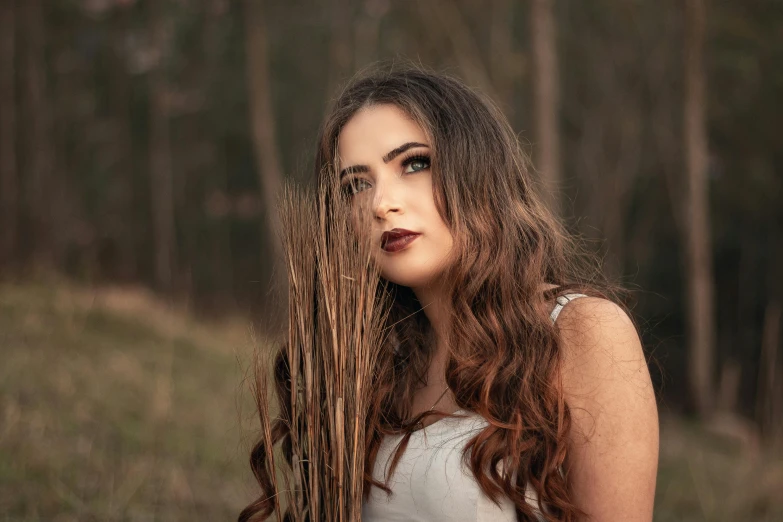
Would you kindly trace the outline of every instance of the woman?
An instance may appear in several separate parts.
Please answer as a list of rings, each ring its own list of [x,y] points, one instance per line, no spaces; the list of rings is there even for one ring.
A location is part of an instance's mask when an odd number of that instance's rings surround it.
[[[654,393],[636,329],[624,311],[610,299],[595,270],[580,260],[569,236],[537,196],[529,164],[504,116],[490,103],[455,79],[409,67],[377,72],[354,79],[337,100],[322,129],[316,167],[321,184],[340,182],[359,216],[371,216],[371,232],[380,273],[395,289],[388,325],[392,333],[384,349],[393,354],[393,370],[380,370],[368,424],[363,520],[536,520],[651,521],[658,451],[658,424]],[[268,508],[258,501],[244,515]]]

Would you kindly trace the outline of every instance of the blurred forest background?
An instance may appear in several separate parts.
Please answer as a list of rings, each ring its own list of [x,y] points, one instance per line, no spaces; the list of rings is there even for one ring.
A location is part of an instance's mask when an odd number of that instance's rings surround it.
[[[594,245],[609,272],[633,290],[634,305],[660,399],[663,429],[656,520],[783,520],[783,354],[781,350],[781,301],[783,292],[783,2],[777,0],[406,0],[259,1],[253,0],[1,0],[0,5],[0,512],[8,520],[223,520],[233,518],[254,493],[245,458],[254,427],[241,391],[244,361],[253,348],[247,325],[282,308],[271,289],[279,274],[270,209],[284,180],[309,180],[318,124],[347,77],[376,61],[409,59],[460,77],[491,96],[511,119],[563,218]]]

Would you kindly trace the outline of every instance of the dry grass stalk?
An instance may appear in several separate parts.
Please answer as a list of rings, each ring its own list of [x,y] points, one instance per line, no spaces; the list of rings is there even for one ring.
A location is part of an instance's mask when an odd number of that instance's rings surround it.
[[[288,406],[279,412],[291,433],[288,441],[284,441],[283,454],[288,447],[291,466],[285,478],[285,488],[281,492],[275,478],[271,486],[285,498],[275,503],[278,520],[287,507],[291,520],[359,521],[361,516],[365,459],[365,424],[370,405],[374,369],[383,339],[383,327],[387,311],[385,290],[373,260],[369,235],[357,234],[349,203],[336,188],[314,192],[307,189],[288,187],[281,201],[281,219],[289,285],[289,315],[286,348],[290,381]],[[279,452],[267,451],[267,470],[272,478],[281,469]],[[268,423],[261,428],[267,447],[272,448],[273,432]],[[260,394],[262,411],[275,410],[267,394]],[[266,382],[258,384],[265,390]]]

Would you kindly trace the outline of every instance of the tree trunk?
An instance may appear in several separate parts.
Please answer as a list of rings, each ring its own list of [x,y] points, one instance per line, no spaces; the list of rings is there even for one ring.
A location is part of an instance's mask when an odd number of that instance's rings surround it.
[[[697,411],[704,417],[710,414],[713,406],[714,324],[714,297],[708,201],[708,180],[707,176],[708,158],[705,110],[705,80],[703,62],[703,51],[705,39],[705,0],[687,0],[685,8],[685,56],[684,145],[686,158],[687,206],[684,217],[685,227],[686,270],[689,335],[689,371],[691,390]]]
[[[229,220],[208,210],[207,245],[203,261],[210,275],[211,287],[210,306],[216,311],[227,308],[233,301],[232,289],[234,276],[233,272],[234,268],[230,238],[230,227]],[[221,64],[225,62],[225,51],[221,43],[221,31],[225,19],[235,16],[228,11],[236,8],[235,4],[230,5],[219,0],[203,0],[207,15],[204,21],[202,37],[206,54],[203,70],[203,84],[207,92],[211,92],[209,87],[217,84],[220,78]],[[203,139],[212,140],[215,151],[208,167],[210,171],[205,181],[207,200],[219,199],[228,193],[228,171],[225,147],[214,139],[211,127],[203,129]],[[204,122],[219,121],[222,115],[222,104],[211,101],[207,104]],[[211,96],[207,95],[208,99],[212,100]]]
[[[766,288],[768,295],[762,329],[761,353],[758,377],[756,417],[759,423],[763,437],[769,442],[783,445],[783,369],[780,354],[783,343],[783,304],[780,297],[783,292],[783,274],[779,268],[783,259],[783,241],[779,225],[772,224],[767,252],[768,271]]]
[[[151,23],[154,46],[157,53],[157,62],[149,73],[150,119],[149,145],[151,204],[154,245],[154,270],[156,287],[165,293],[170,293],[172,289],[175,260],[175,229],[173,180],[170,139],[170,106],[166,78],[166,50],[168,46],[167,30],[165,22],[162,2],[156,1],[151,4]]]
[[[481,90],[496,101],[498,97],[491,80],[489,71],[481,55],[481,51],[469,24],[456,4],[450,1],[438,0],[415,2],[422,20],[427,20],[426,34],[436,41],[447,40],[451,48],[451,54],[465,78],[469,83]]]
[[[544,193],[550,208],[559,214],[561,210],[560,198],[561,180],[559,123],[560,100],[558,66],[554,14],[554,0],[532,0],[531,8],[533,69],[533,97],[535,128],[535,138],[538,143],[538,160],[535,161],[542,176]]]
[[[25,174],[26,182],[23,189],[28,236],[29,240],[28,249],[34,269],[47,271],[52,269],[55,263],[52,246],[52,214],[56,200],[47,196],[57,194],[52,188],[52,155],[49,101],[47,97],[47,86],[45,62],[45,38],[43,4],[38,0],[27,0],[23,5],[25,43],[24,50],[24,93],[26,126],[25,149]]]
[[[18,202],[19,194],[16,152],[16,96],[15,87],[16,77],[15,48],[16,22],[15,1],[5,1],[0,7],[0,275],[7,274],[8,269],[15,260],[18,237]]]
[[[114,180],[110,193],[112,209],[112,222],[109,230],[114,239],[117,250],[116,266],[111,268],[121,281],[126,282],[136,278],[138,274],[136,223],[134,205],[134,181],[135,177],[134,156],[131,123],[132,116],[130,78],[128,71],[128,59],[125,44],[129,34],[130,15],[128,6],[120,6],[115,8],[112,24],[113,29],[110,71],[110,94],[112,101],[112,117],[116,132],[117,161]]]
[[[270,234],[270,240],[273,245],[273,262],[280,262],[283,258],[282,246],[276,232],[279,230],[279,217],[276,209],[277,197],[281,190],[283,177],[277,148],[270,78],[269,54],[263,7],[261,0],[244,0],[245,37],[248,85],[248,94],[253,141],[256,158],[258,163],[259,183],[265,207]]]
[[[781,318],[783,314],[781,303],[776,294],[770,300],[766,307],[762,331],[761,359],[759,369],[757,396],[757,416],[763,435],[769,438],[773,434],[777,433],[780,426],[776,426],[776,410],[779,406],[776,399],[776,380],[778,372],[778,354],[781,338]]]
[[[513,63],[514,57],[512,42],[513,38],[512,31],[512,2],[508,0],[494,0],[491,5],[491,25],[492,29],[490,33],[490,72],[495,91],[498,98],[497,103],[502,109],[509,121],[513,121],[515,107],[513,101],[514,96],[513,83],[514,75],[511,71],[516,71],[518,65]]]
[[[327,88],[327,100],[331,100],[336,94],[336,89],[343,83],[354,67],[352,47],[352,6],[350,0],[334,0],[327,3],[327,11],[330,21],[329,72]]]
[[[358,20],[354,25],[354,68],[360,69],[366,66],[376,59],[378,54],[380,26],[381,21],[390,7],[386,4],[377,2],[373,0],[364,0],[361,13]],[[333,96],[336,94],[330,91],[329,95]]]

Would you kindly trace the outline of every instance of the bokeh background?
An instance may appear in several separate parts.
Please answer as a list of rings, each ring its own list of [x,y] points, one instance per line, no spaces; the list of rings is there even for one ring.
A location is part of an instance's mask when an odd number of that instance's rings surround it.
[[[783,351],[781,347],[781,301],[783,293],[783,3],[777,0],[405,0],[266,0],[3,0],[0,4],[0,518],[10,521],[231,520],[255,493],[245,456],[256,430],[245,377],[253,349],[264,349],[265,320],[285,308],[272,290],[280,276],[269,211],[284,180],[309,180],[317,129],[329,103],[350,75],[379,60],[411,60],[457,76],[491,96],[509,117],[564,220],[598,252],[608,273],[628,286],[660,400],[662,434],[655,520],[783,521]]]

